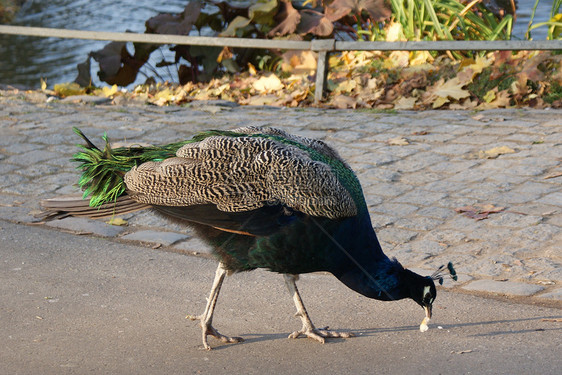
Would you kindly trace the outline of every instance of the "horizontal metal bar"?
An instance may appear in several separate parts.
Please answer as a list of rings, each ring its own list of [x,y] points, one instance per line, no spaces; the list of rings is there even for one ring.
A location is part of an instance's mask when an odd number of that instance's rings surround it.
[[[347,51],[356,50],[371,51],[375,50],[386,51],[393,51],[397,50],[408,51],[421,51],[425,50],[432,51],[444,51],[448,50],[455,51],[467,50],[476,51],[482,50],[486,51],[503,50],[562,50],[562,40],[536,41],[520,41],[512,40],[490,41],[459,41],[416,41],[394,42],[371,42],[357,41],[359,42],[336,41],[335,46],[335,51]]]
[[[359,50],[370,51],[374,50],[387,51],[401,50],[410,51],[430,50],[428,51],[459,50],[562,50],[562,40],[542,41],[518,41],[514,40],[488,41],[419,41],[397,42],[336,41],[332,39],[311,41],[270,40],[264,39],[212,37],[153,34],[125,33],[75,30],[34,27],[0,25],[0,34],[25,35],[30,36],[83,39],[162,44],[217,46],[298,50],[319,50],[338,51]]]
[[[0,25],[0,34],[23,35],[30,36],[98,40],[162,44],[190,45],[219,46],[250,48],[284,49],[293,50],[311,50],[311,42],[303,41],[277,40],[273,40],[245,38],[210,37],[155,34],[123,33],[61,29],[36,27],[14,26]]]

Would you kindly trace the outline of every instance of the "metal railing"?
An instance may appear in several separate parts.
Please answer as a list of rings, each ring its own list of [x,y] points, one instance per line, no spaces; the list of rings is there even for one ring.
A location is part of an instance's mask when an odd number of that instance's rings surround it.
[[[355,50],[360,51],[449,51],[459,51],[463,50],[478,51],[511,50],[562,50],[562,40],[544,41],[522,41],[510,40],[488,41],[429,41],[393,42],[337,41],[333,39],[325,39],[309,41],[299,41],[241,38],[190,36],[155,34],[146,34],[73,30],[49,28],[0,25],[0,34],[23,35],[28,36],[96,40],[158,44],[192,45],[268,49],[307,50],[318,53],[316,77],[315,102],[321,101],[323,95],[328,68],[327,60],[330,52]]]

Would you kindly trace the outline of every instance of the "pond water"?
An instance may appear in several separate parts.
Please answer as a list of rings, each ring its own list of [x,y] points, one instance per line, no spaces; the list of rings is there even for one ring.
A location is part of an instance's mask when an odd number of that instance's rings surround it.
[[[90,1],[86,0],[28,0],[20,10],[13,24],[19,25],[71,29],[120,32],[130,31],[142,33],[145,29],[144,25],[146,20],[159,13],[180,13],[186,5],[186,0],[170,0],[157,2],[148,0],[125,1],[105,0]],[[9,84],[32,88],[40,87],[40,78],[45,78],[50,86],[55,83],[70,82],[76,78],[76,65],[84,61],[90,51],[101,49],[108,42],[70,39],[43,38],[19,36],[0,35],[0,84]],[[514,30],[514,38],[522,38],[526,31],[534,0],[519,0],[518,18]],[[549,15],[552,1],[544,0],[539,3],[535,22],[545,21]],[[161,48],[162,54],[153,53],[150,62],[153,67],[164,56],[172,56],[165,48]],[[543,27],[532,34],[536,40],[544,40],[546,35]],[[92,60],[92,78],[96,79],[97,65]],[[164,71],[162,75],[164,79],[178,79]],[[139,75],[136,83],[142,83],[147,77]],[[98,80],[93,83],[99,84]]]

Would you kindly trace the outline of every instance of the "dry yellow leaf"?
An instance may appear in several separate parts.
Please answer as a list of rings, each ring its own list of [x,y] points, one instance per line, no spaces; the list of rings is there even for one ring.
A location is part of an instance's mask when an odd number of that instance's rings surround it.
[[[68,82],[70,83],[55,84],[54,86],[54,90],[57,95],[64,97],[76,95],[81,95],[86,93],[86,89],[81,87],[79,84],[72,82]]]
[[[278,77],[274,74],[269,74],[271,75],[261,77],[251,85],[253,88],[260,93],[264,93],[281,90],[284,86]]]
[[[387,144],[395,146],[401,146],[408,145],[410,144],[408,140],[406,138],[402,137],[395,137],[397,138],[392,138],[388,140],[387,139]]]
[[[439,108],[450,101],[449,100],[447,97],[440,97],[442,96],[438,97],[433,101],[432,108],[434,109]]]
[[[129,223],[125,220],[119,217],[113,217],[108,221],[106,222],[107,224],[117,226],[127,226],[128,224]]]
[[[484,95],[483,99],[488,103],[489,103],[496,99],[496,94],[493,88],[492,90],[490,90]]]
[[[357,105],[357,99],[348,96],[342,95],[336,95],[333,99],[331,105],[339,109],[346,109],[350,108],[355,109]]]
[[[484,159],[489,159],[496,158],[500,155],[505,154],[515,153],[516,151],[513,149],[507,146],[501,146],[499,147],[495,147],[491,149],[484,151],[480,151],[478,157]]]
[[[408,110],[413,109],[417,100],[417,98],[411,97],[407,98],[405,97],[401,97],[395,102],[394,109],[399,110]]]
[[[106,97],[110,97],[116,94],[119,90],[117,85],[115,83],[112,87],[104,86],[102,89],[102,94]]]
[[[251,76],[252,75],[256,75],[257,73],[257,71],[254,65],[250,63],[248,63],[248,70]]]
[[[404,37],[403,28],[401,23],[397,22],[391,22],[387,28],[386,31],[386,41],[389,42],[393,42],[406,40]]]
[[[457,77],[454,77],[449,80],[445,82],[443,78],[438,81],[432,88],[432,93],[439,97],[456,99],[457,100],[465,98],[470,96],[470,92],[466,90],[462,89],[463,83],[461,83]]]

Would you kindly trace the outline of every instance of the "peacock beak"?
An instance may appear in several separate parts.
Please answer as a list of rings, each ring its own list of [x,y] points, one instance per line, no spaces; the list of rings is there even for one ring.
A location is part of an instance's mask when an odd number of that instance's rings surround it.
[[[432,314],[432,305],[430,304],[424,304],[424,308],[426,315],[426,317],[425,317],[420,325],[420,328],[419,328],[421,332],[426,332],[429,328],[427,324],[428,324],[431,318]]]
[[[424,304],[424,308],[426,315],[427,320],[431,319],[432,315],[432,304]]]

